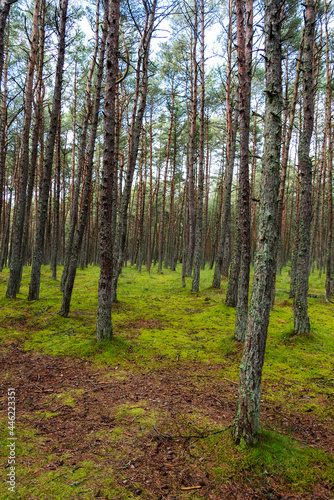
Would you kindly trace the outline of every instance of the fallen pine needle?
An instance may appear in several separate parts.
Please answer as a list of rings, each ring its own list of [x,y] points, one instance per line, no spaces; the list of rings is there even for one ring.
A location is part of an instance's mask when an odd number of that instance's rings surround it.
[[[238,385],[238,382],[233,381],[225,377],[224,378],[225,380],[237,385]]]
[[[202,486],[198,485],[200,486],[181,487],[181,490],[193,490],[202,488]]]

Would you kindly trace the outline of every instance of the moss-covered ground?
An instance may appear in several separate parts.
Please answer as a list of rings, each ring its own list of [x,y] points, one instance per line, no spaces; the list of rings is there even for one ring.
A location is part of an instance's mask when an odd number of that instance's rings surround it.
[[[293,334],[292,301],[289,297],[289,268],[277,277],[277,295],[270,321],[263,378],[262,429],[259,445],[254,448],[235,447],[228,428],[233,421],[240,358],[243,348],[233,340],[235,310],[224,305],[227,280],[223,280],[221,290],[211,289],[213,270],[202,271],[200,293],[191,293],[191,279],[183,289],[181,285],[181,267],[175,273],[165,269],[161,275],[154,268],[150,274],[125,266],[120,279],[117,304],[113,308],[114,340],[97,344],[95,337],[95,326],[99,270],[96,266],[78,271],[69,318],[58,316],[62,298],[58,281],[52,281],[50,269],[43,267],[40,301],[27,302],[30,268],[24,268],[22,287],[15,301],[4,298],[9,272],[5,269],[0,276],[1,395],[0,458],[4,479],[0,487],[0,498],[45,499],[91,499],[95,498],[126,499],[269,498],[334,498],[334,421],[333,408],[334,386],[334,306],[324,300],[324,277],[319,278],[317,272],[311,275],[309,306],[312,334],[298,337]],[[17,486],[15,495],[7,490],[7,388],[11,386],[17,388],[16,441],[16,468]]]

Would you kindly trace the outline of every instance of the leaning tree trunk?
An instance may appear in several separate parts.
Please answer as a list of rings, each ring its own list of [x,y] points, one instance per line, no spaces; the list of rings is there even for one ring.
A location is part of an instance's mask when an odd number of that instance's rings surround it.
[[[64,267],[61,279],[60,290],[64,291],[68,273],[68,269],[72,253],[75,233],[78,221],[79,201],[81,187],[81,183],[86,151],[88,126],[92,111],[91,98],[91,86],[97,55],[99,40],[99,1],[97,1],[96,6],[95,39],[95,43],[94,50],[89,73],[88,73],[86,89],[86,111],[82,125],[77,165],[78,165],[76,178],[74,186],[72,186],[72,194],[73,192],[70,220],[70,227],[67,240]],[[75,110],[74,112],[74,121],[75,119]],[[74,167],[74,159],[73,161],[73,169]]]
[[[277,239],[277,199],[279,187],[280,167],[282,93],[281,80],[281,45],[280,0],[265,0],[266,70],[265,144],[264,148],[258,235],[254,269],[254,279],[246,334],[244,351],[240,369],[237,410],[233,430],[234,439],[238,444],[242,438],[248,444],[255,444],[258,437],[260,413],[261,393],[261,380],[270,312],[271,300],[271,284],[275,271],[274,265]]]
[[[136,77],[135,94],[132,115],[130,130],[130,139],[128,153],[128,166],[122,198],[120,202],[119,218],[114,251],[114,263],[112,291],[113,301],[117,302],[117,285],[119,276],[125,259],[126,243],[128,220],[128,209],[131,197],[131,190],[138,152],[143,119],[146,107],[146,101],[148,90],[148,68],[149,62],[150,44],[154,28],[155,15],[157,4],[157,0],[153,0],[150,10],[146,14],[145,30],[143,31],[138,52],[138,62],[136,70]]]
[[[40,282],[41,268],[43,256],[45,233],[45,228],[47,219],[50,184],[52,172],[54,150],[61,99],[62,82],[65,51],[65,40],[68,0],[62,0],[60,13],[59,32],[58,55],[53,99],[51,116],[45,154],[43,172],[43,178],[39,200],[37,225],[36,230],[31,276],[29,291],[28,300],[39,300]]]
[[[106,68],[104,102],[104,144],[100,201],[100,275],[98,291],[98,306],[96,327],[97,341],[112,339],[112,326],[111,317],[112,295],[113,261],[113,251],[114,237],[111,224],[112,218],[112,208],[113,186],[116,169],[115,162],[117,162],[118,154],[115,150],[115,123],[116,83],[118,68],[118,44],[120,5],[120,0],[111,0],[109,4],[107,39],[106,44]]]
[[[304,89],[304,122],[301,134],[298,154],[301,177],[300,184],[300,204],[299,227],[299,243],[293,306],[294,318],[294,329],[295,333],[309,333],[310,329],[307,300],[309,275],[310,239],[310,235],[312,212],[312,162],[310,156],[310,147],[313,129],[314,113],[313,84],[313,54],[315,23],[315,11],[314,0],[307,0],[305,10],[304,59],[303,77]]]

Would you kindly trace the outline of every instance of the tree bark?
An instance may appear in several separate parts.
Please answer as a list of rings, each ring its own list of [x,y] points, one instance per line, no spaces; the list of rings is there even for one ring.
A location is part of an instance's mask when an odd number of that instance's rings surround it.
[[[205,30],[204,7],[204,0],[201,0],[200,5],[200,21],[201,31],[200,42],[201,64],[200,72],[201,76],[201,89],[200,102],[199,125],[199,156],[197,202],[196,230],[195,237],[194,262],[193,270],[192,291],[195,292],[199,292],[202,245],[203,217],[203,205],[204,183],[204,165],[205,161],[204,150],[204,141],[205,101]]]
[[[281,0],[265,0],[266,67],[266,99],[265,122],[265,143],[264,148],[259,220],[259,227],[255,260],[253,286],[250,305],[244,349],[240,370],[237,410],[233,430],[234,439],[238,444],[243,438],[247,444],[255,444],[258,438],[261,396],[261,381],[270,311],[271,299],[271,284],[275,270],[273,266],[275,259],[275,248],[277,241],[277,200],[279,185],[281,137],[282,90],[281,83],[281,27],[280,20]]]
[[[120,0],[110,0],[109,5],[107,38],[106,43],[106,68],[104,102],[104,143],[102,173],[102,181],[100,199],[100,263],[101,267],[98,291],[98,306],[96,327],[97,341],[112,339],[112,334],[111,307],[112,301],[113,257],[113,251],[114,237],[111,224],[112,216],[113,185],[115,181],[116,164],[118,157],[118,151],[115,151],[115,109],[118,66],[118,45],[120,4]]]
[[[250,259],[250,197],[249,174],[249,146],[250,112],[251,82],[252,60],[253,20],[253,0],[246,0],[246,29],[244,29],[244,13],[243,0],[236,0],[237,18],[238,56],[239,82],[240,109],[239,113],[240,139],[240,206],[241,256],[240,271],[238,285],[238,298],[236,314],[235,334],[234,335],[237,341],[244,341],[247,320],[249,285]]]
[[[330,61],[328,28],[327,11],[327,2],[324,0],[325,18],[326,42],[326,60],[327,82],[328,130],[329,143],[328,160],[328,184],[327,207],[327,232],[326,279],[325,290],[326,296],[326,300],[329,301],[331,296],[334,292],[334,282],[332,272],[332,250],[333,228],[333,151],[333,146],[332,127],[331,120],[332,86],[333,71],[330,71]]]
[[[307,0],[305,10],[304,59],[303,57],[304,66],[303,70],[304,98],[303,109],[304,107],[304,118],[303,129],[301,133],[298,155],[299,159],[300,177],[300,205],[299,228],[299,243],[293,306],[294,318],[294,329],[295,333],[309,333],[310,329],[310,324],[307,307],[307,300],[309,273],[310,243],[310,234],[312,211],[312,162],[310,156],[310,145],[313,131],[314,111],[313,86],[313,56],[315,21],[315,11],[314,0]]]

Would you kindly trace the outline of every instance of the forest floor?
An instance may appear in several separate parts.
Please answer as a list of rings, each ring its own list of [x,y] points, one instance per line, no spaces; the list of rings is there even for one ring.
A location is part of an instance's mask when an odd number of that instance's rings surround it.
[[[227,281],[223,280],[221,290],[211,290],[212,270],[201,273],[201,290],[199,294],[190,293],[191,281],[187,280],[187,289],[182,289],[180,270],[139,274],[134,268],[124,267],[119,287],[118,304],[113,307],[114,341],[98,343],[95,339],[95,324],[99,270],[95,266],[78,272],[69,319],[57,315],[61,303],[58,281],[52,281],[47,266],[43,270],[40,301],[27,302],[29,269],[25,267],[21,291],[16,300],[4,299],[9,270],[0,274],[0,398],[0,464],[2,472],[0,497],[29,500],[58,499],[160,500],[203,499],[334,499],[334,335],[334,306],[324,301],[324,280],[315,273],[311,275],[309,307],[312,330],[310,336],[293,336],[292,300],[288,298],[289,268],[278,279],[276,300],[269,327],[263,382],[260,443],[254,448],[234,445],[229,431],[235,414],[238,376],[242,347],[233,340],[235,311],[224,306]],[[6,481],[8,453],[7,392],[9,386],[16,389],[16,494],[8,491]]]

